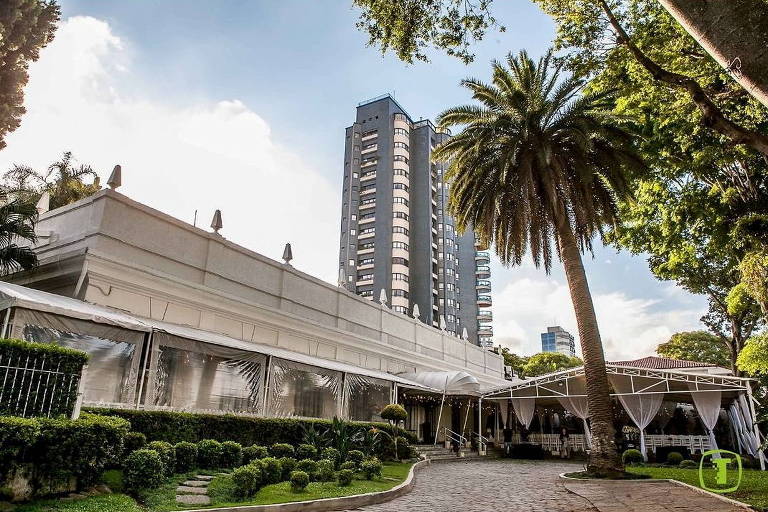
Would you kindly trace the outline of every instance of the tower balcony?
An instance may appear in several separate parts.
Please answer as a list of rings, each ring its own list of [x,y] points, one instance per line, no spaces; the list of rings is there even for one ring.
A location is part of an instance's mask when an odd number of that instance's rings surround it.
[[[490,267],[487,265],[478,265],[476,268],[476,277],[479,279],[486,279],[490,277]]]
[[[485,251],[480,251],[476,253],[475,258],[476,264],[481,265],[488,265],[490,262],[490,257],[489,252]]]
[[[487,294],[491,292],[491,282],[487,280],[477,280],[476,285],[476,289],[478,293],[480,293]]]
[[[477,305],[480,307],[490,307],[492,304],[492,299],[490,295],[478,295],[477,300]]]
[[[478,336],[493,336],[493,330],[492,326],[488,325],[480,325],[479,324],[477,334],[478,332]]]
[[[477,320],[481,322],[489,322],[493,320],[493,315],[491,311],[479,311],[477,315]]]

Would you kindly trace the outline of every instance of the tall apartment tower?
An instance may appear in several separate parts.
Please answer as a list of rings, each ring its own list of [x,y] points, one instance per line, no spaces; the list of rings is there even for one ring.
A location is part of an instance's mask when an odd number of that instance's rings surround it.
[[[473,232],[457,234],[453,218],[447,212],[449,185],[442,179],[448,163],[432,161],[433,149],[450,136],[450,132],[440,131],[428,120],[415,121],[389,94],[358,104],[356,121],[346,129],[339,268],[340,283],[351,291],[378,302],[383,300],[396,312],[417,317],[422,321],[461,337],[465,333],[471,343],[491,347],[492,341],[489,253],[477,244]]]
[[[572,357],[576,357],[575,344],[575,340],[574,336],[560,326],[547,327],[547,332],[541,334],[542,352],[558,352]]]

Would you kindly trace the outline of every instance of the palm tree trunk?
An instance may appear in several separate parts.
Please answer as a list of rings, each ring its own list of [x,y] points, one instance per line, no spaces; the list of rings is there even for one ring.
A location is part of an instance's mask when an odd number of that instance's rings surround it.
[[[613,424],[613,414],[603,349],[595,312],[588,283],[577,242],[566,219],[561,217],[557,224],[559,251],[563,262],[576,317],[584,365],[587,399],[592,430],[592,448],[586,470],[593,475],[611,476],[624,471],[619,457],[615,441],[615,430]]]

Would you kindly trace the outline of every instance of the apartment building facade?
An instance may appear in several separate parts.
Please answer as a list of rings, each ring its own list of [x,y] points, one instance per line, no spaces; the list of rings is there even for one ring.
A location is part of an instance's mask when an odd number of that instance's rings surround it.
[[[558,352],[572,357],[576,357],[575,340],[574,336],[560,326],[547,327],[547,332],[541,334],[542,352]]]
[[[450,137],[450,133],[438,130],[429,120],[414,121],[389,94],[358,104],[356,121],[346,129],[340,242],[339,281],[347,289],[376,302],[384,302],[395,311],[415,318],[479,345],[492,346],[492,340],[489,253],[477,244],[473,232],[459,234],[447,209],[450,186],[443,178],[449,163],[433,161],[433,149]]]

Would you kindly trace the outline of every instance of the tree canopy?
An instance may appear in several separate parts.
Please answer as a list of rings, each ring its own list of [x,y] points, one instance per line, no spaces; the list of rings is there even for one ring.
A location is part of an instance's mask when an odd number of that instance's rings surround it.
[[[26,111],[23,105],[24,99],[24,88],[28,80],[28,65],[38,59],[40,50],[52,40],[60,14],[59,6],[52,0],[3,0],[0,4],[0,150],[6,146],[5,137],[20,126],[21,118]]]
[[[527,377],[533,377],[570,368],[578,367],[583,365],[583,361],[577,357],[571,357],[565,354],[554,352],[542,352],[530,356],[523,368],[524,375]]]
[[[768,377],[768,333],[763,333],[753,337],[747,343],[739,355],[738,362],[739,368],[743,371],[753,375],[760,375],[764,377]]]
[[[656,350],[659,355],[674,359],[708,363],[727,368],[731,366],[730,354],[728,348],[721,338],[706,331],[693,331],[691,332],[681,332],[673,334],[668,341],[659,345]]]

